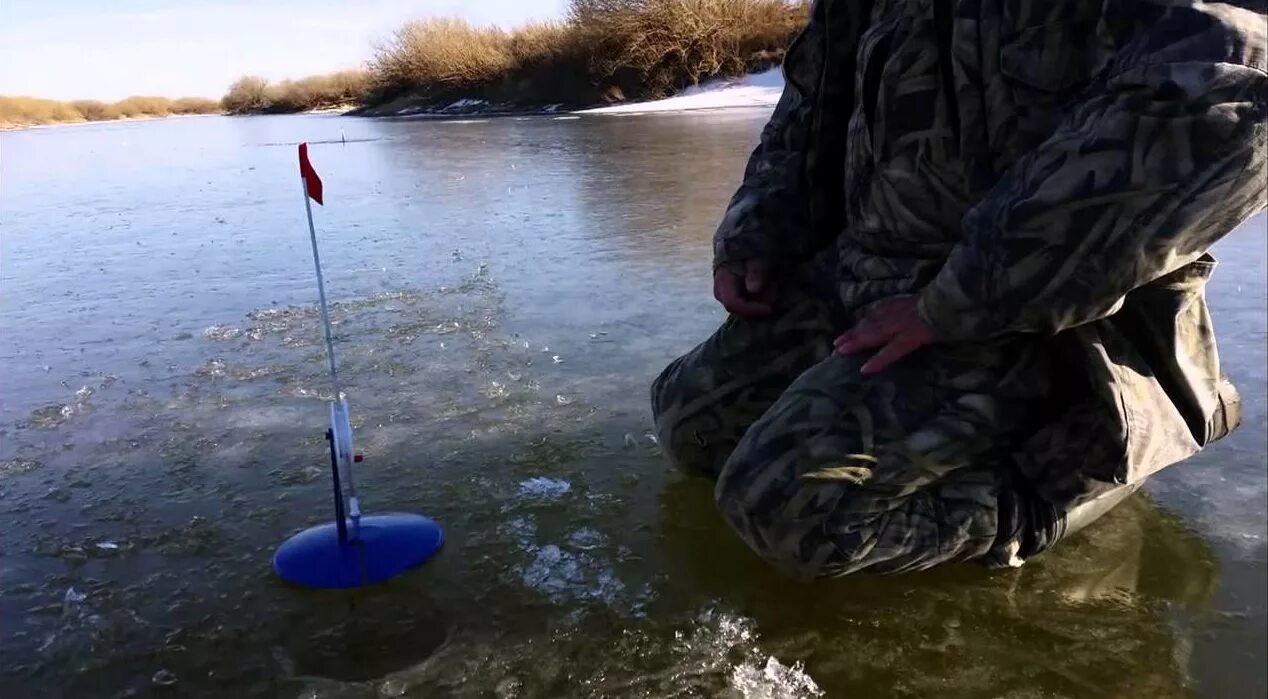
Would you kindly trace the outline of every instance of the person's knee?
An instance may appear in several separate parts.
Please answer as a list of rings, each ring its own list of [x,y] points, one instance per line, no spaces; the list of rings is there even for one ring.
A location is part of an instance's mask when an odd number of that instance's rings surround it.
[[[659,428],[662,416],[673,402],[674,398],[680,391],[676,378],[678,374],[677,367],[682,361],[681,357],[667,366],[652,382],[650,386],[650,399],[653,417]]]
[[[690,400],[688,387],[683,385],[681,368],[682,358],[669,365],[651,384],[650,391],[654,435],[661,450],[674,467],[687,475],[716,477],[716,470],[712,466],[713,458],[705,443],[700,439],[699,431],[692,428],[691,421],[680,408]]]
[[[719,512],[728,524],[753,551],[770,564],[796,578],[807,580],[830,575],[825,566],[837,553],[833,543],[827,539],[823,523],[829,512],[815,508],[804,496],[795,493],[790,496],[780,492],[762,492],[761,485],[736,476],[724,470],[715,487],[715,502]]]
[[[953,555],[942,550],[942,540],[981,533],[955,530],[934,516],[939,507],[926,497],[900,498],[845,478],[797,478],[795,466],[778,457],[762,456],[758,447],[742,442],[722,471],[714,489],[715,505],[725,521],[756,554],[777,568],[800,579],[832,578],[864,571],[890,573],[922,569]]]

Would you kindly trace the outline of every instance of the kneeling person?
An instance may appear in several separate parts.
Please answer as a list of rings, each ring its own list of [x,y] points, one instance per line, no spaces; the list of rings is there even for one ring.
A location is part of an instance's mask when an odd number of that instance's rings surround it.
[[[1203,288],[1215,264],[1206,249],[1263,206],[1268,76],[1264,71],[1265,15],[1232,5],[1145,0],[1032,3],[997,17],[954,17],[953,3],[855,2],[819,0],[784,62],[787,86],[715,235],[714,294],[731,315],[714,335],[664,370],[651,389],[660,445],[677,468],[715,480],[717,506],[730,525],[760,556],[807,577],[914,570],[971,558],[995,565],[1019,565],[1118,502],[1155,471],[1188,457],[1237,426],[1237,394],[1221,373]]]

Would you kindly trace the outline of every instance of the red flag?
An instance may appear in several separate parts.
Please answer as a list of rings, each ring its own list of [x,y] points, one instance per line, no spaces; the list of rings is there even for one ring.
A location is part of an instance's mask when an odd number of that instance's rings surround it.
[[[322,181],[309,161],[307,143],[299,143],[298,150],[299,156],[301,177],[304,181],[307,195],[320,205],[323,205],[322,188]]]

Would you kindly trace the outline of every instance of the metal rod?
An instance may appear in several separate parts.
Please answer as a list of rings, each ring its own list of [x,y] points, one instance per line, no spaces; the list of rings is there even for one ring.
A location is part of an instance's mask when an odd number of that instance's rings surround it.
[[[333,430],[329,429],[325,433],[330,446],[333,488],[334,492],[336,521],[339,543],[344,546],[348,540],[345,518],[344,502],[340,484],[340,478]]]
[[[323,321],[327,353],[330,372],[335,393],[335,401],[340,400],[342,395],[338,377],[332,337],[332,328],[329,315],[323,277],[313,219],[310,198],[308,193],[307,182],[301,177],[305,207],[310,234],[310,238],[319,292],[321,317]]]
[[[320,258],[307,183],[301,176],[301,184],[319,293],[319,303],[323,326],[329,367],[334,393],[334,403],[338,406],[332,414],[336,413],[345,419],[350,419],[347,413],[337,372],[337,365],[333,345],[333,333],[329,313]],[[345,504],[340,483],[338,451],[335,446],[333,426],[328,435],[331,442],[337,522],[341,543],[345,543],[347,538],[344,511]],[[354,529],[359,529],[360,510],[352,472],[352,459],[349,453],[348,463],[344,464],[349,500],[352,509]]]

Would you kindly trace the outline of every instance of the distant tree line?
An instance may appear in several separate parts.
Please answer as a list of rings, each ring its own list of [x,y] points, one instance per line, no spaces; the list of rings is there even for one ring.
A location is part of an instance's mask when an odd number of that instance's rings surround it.
[[[188,97],[175,99],[147,96],[133,96],[114,102],[105,102],[93,100],[79,100],[67,102],[31,97],[0,96],[0,127],[16,127],[42,124],[113,120],[129,118],[160,117],[175,115],[220,113],[222,109],[220,101],[201,97]]]

